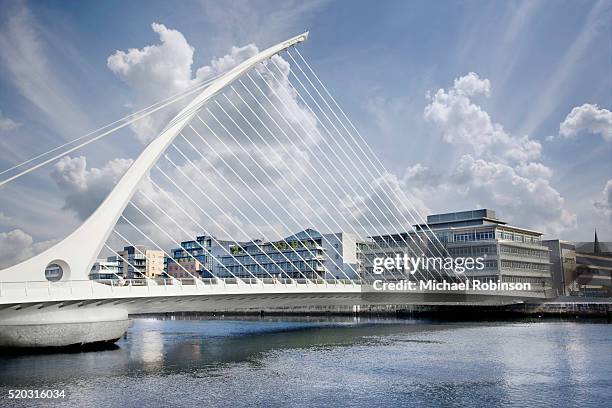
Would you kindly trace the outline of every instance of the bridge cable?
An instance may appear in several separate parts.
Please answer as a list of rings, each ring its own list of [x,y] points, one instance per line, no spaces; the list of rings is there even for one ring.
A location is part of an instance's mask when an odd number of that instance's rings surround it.
[[[277,113],[298,138],[300,138],[299,134],[283,114],[276,107],[250,75],[247,72],[247,76],[272,107],[274,108]],[[267,111],[245,85],[240,81],[241,84],[258,104],[260,108],[264,111],[287,138],[292,143],[294,147],[299,148],[293,141],[291,137],[287,134],[271,115]],[[291,109],[287,106],[270,85],[260,74],[260,76],[264,82],[276,97],[283,105],[286,110],[291,113],[295,121],[301,125],[306,134],[310,134],[302,125]],[[327,185],[338,201],[342,201],[335,191],[318,172],[318,170],[313,166],[314,171]],[[319,157],[319,155],[314,153],[307,144],[303,144],[313,158],[317,160],[323,168],[325,168]],[[350,186],[352,189],[352,183],[348,182],[342,173],[338,171],[332,161],[331,162],[328,157],[328,161],[336,171],[344,180],[344,185]],[[350,213],[363,230],[367,231],[363,225],[355,215]],[[321,192],[321,196],[325,198],[332,207],[334,205],[327,196]],[[352,201],[353,195],[348,194],[341,188],[345,193]],[[326,156],[321,148],[317,145],[323,156]],[[373,223],[369,220],[367,220],[371,227],[374,228]],[[313,182],[314,187],[318,187],[317,183]],[[351,224],[345,216],[348,225],[352,225]],[[307,178],[309,176],[309,172],[305,172]],[[389,273],[396,279],[396,278],[392,272]],[[338,184],[338,188],[342,185]],[[402,271],[399,271],[401,276]]]
[[[265,138],[250,121],[240,111],[228,97],[224,94],[223,96],[250,127],[266,145],[268,148],[273,149],[271,145],[267,142]],[[276,136],[235,89],[232,85],[231,88],[241,100],[244,104],[266,129],[269,133],[279,145],[284,147],[282,142]],[[292,183],[280,170],[276,168],[277,174],[283,179],[296,195],[301,196]],[[316,215],[324,226],[329,230],[331,230],[322,218],[306,199],[305,202],[311,212]],[[250,137],[236,124],[236,125],[242,132],[257,151],[260,154],[264,155],[264,153]],[[277,184],[273,178],[268,175],[270,180],[286,198],[290,202],[294,202],[287,195],[282,187]],[[303,186],[305,191],[308,192],[311,198],[316,201],[316,199],[304,183],[294,174],[299,183]],[[334,259],[329,258],[348,280],[352,280]],[[303,172],[319,191],[324,198],[326,196],[320,189],[317,183],[313,182],[307,171]],[[304,219],[308,218],[299,206],[295,205],[296,209]],[[321,239],[326,242],[331,246],[329,239],[325,237],[325,234],[321,234]],[[291,213],[286,211],[287,213],[299,227],[299,222],[295,219]],[[307,230],[302,231],[312,240],[315,240]],[[285,164],[289,173],[295,173],[289,165]],[[215,101],[228,117],[229,115],[217,101]],[[299,166],[302,170],[304,169],[300,162],[296,160],[295,164]],[[260,185],[272,195],[264,184]],[[315,167],[312,167],[313,171],[320,176]],[[285,151],[289,156],[290,154],[285,147]],[[343,229],[336,223],[339,229]],[[256,160],[251,156],[252,161]],[[260,199],[264,205],[267,205]],[[201,117],[198,118],[202,121]]]
[[[362,167],[368,169],[365,165],[361,159],[359,155],[356,154],[352,146],[335,125],[333,122],[325,112],[325,111],[319,104],[307,88],[301,81],[298,76],[295,72],[291,71],[291,73],[296,79],[304,90],[315,104],[319,110],[325,117],[328,121],[334,128],[343,141],[344,140],[351,151],[355,156],[355,157]],[[419,235],[421,234],[416,234],[416,230],[412,227],[412,223],[407,220],[405,214],[402,213],[403,218],[413,231],[422,244],[424,239]],[[293,58],[294,63],[306,78],[313,87],[312,82]],[[304,100],[299,91],[292,86],[294,90],[298,93],[298,95],[303,101],[307,105],[309,104]],[[390,210],[385,200],[382,200],[382,197],[377,192],[377,194],[385,206]],[[404,206],[404,208],[408,211],[409,215],[413,218],[413,222],[418,223],[410,211]],[[384,195],[390,200],[393,201],[386,190],[383,190]],[[412,234],[407,234],[410,239],[419,247],[414,240]],[[325,130],[331,135],[328,128],[324,124],[321,120],[321,122]],[[315,87],[318,94],[327,105],[329,108],[329,104],[323,99],[321,95]],[[402,233],[398,236],[400,236],[406,245],[407,245]],[[317,117],[319,116],[311,109],[310,109],[313,114]],[[439,250],[436,245],[434,247],[439,254],[440,254]],[[348,159],[348,155],[344,149],[340,149],[345,153]],[[393,216],[399,222],[396,215],[392,212]],[[272,61],[275,65],[280,72],[280,70],[274,61]],[[397,242],[393,236],[391,236],[394,241],[397,245]],[[429,238],[426,234],[426,238],[433,243]],[[291,58],[292,57],[289,52],[288,54]],[[332,109],[332,113],[337,116],[333,111]],[[373,173],[369,172],[370,176]],[[382,177],[383,181],[386,178]],[[357,143],[356,141],[353,142]]]
[[[255,101],[258,105],[260,109],[264,112],[287,138],[291,142],[293,146],[299,149],[299,147],[293,143],[288,135],[271,115],[267,110],[257,99],[240,79],[239,82],[251,96]],[[231,88],[237,95],[239,97],[246,107],[248,107],[253,114],[273,137],[278,144],[282,147],[285,147],[269,128],[253,110],[236,89],[232,85]],[[310,176],[310,172],[305,170],[298,160],[295,164],[299,166],[302,170],[306,177],[319,192],[323,198],[324,198],[333,206],[326,194],[323,193],[320,189],[319,184],[312,180]],[[323,177],[319,173],[316,167],[312,166],[313,171],[330,189],[334,194],[335,192]],[[317,198],[313,196],[311,191],[306,186],[298,177],[296,177],[299,183],[303,185],[306,192],[311,196],[313,200],[317,201]],[[317,212],[306,202],[310,208],[313,213],[318,216],[320,220],[324,223],[324,222]],[[332,219],[340,230],[344,230],[337,222],[333,217]],[[266,141],[264,137],[259,134],[260,138],[270,147]],[[344,216],[346,222],[350,227],[351,223]],[[288,165],[287,167],[290,172],[294,171]],[[354,232],[358,238],[360,236],[354,230]],[[288,151],[284,148],[285,152],[290,155],[291,155]],[[311,153],[311,156],[316,157],[318,156]],[[340,200],[340,198],[336,195],[337,199]],[[292,183],[289,183],[290,188]],[[273,105],[271,101],[268,102]],[[244,119],[250,123],[246,118]],[[235,106],[233,107],[238,110]],[[329,226],[326,227],[329,229]],[[230,103],[232,102],[228,100]],[[300,194],[296,192],[298,195]]]
[[[336,166],[333,160],[330,160],[329,156],[325,153],[321,147],[317,143],[316,147],[320,150],[322,156],[326,157],[328,162],[336,173],[337,174],[341,175],[345,182],[344,184],[350,187],[352,194],[345,193],[347,197],[359,196],[353,187],[353,184],[359,185],[366,194],[367,194],[363,186],[355,176],[355,172],[351,172],[343,161],[337,155],[333,149],[330,149],[334,154],[337,161],[341,162],[344,167],[347,171],[352,176],[355,183],[351,183],[345,178],[343,174]],[[268,87],[276,98],[280,101],[288,112],[294,117],[294,121],[299,124],[303,131],[308,134],[308,132],[290,108],[286,104],[264,77],[258,72],[260,77]],[[323,167],[324,165],[320,160],[319,155],[313,153],[311,149],[306,144],[306,147],[312,156],[316,158]],[[295,135],[299,137],[299,133],[295,129],[295,127],[288,122],[286,118],[282,118],[289,126]],[[374,203],[384,217],[389,225],[393,225],[384,212],[381,211],[377,203]],[[267,67],[265,67],[280,86],[280,88],[283,88],[280,82]],[[325,142],[326,140],[314,125],[312,127],[316,130],[321,139]],[[375,230],[375,228],[371,220],[368,217],[367,221],[370,225],[371,228]],[[314,113],[302,98],[302,101],[309,110],[314,114]],[[381,220],[374,214],[377,223],[382,224]],[[355,216],[355,219],[366,232],[366,230]],[[323,122],[319,120],[318,123],[324,126]],[[362,174],[357,167],[357,174]],[[252,82],[256,85],[252,78],[250,78]],[[331,148],[331,146],[328,142],[327,145]],[[297,92],[296,96],[300,96]],[[379,249],[382,249],[379,244]],[[401,269],[399,274],[402,274]],[[259,89],[262,94],[264,93]]]
[[[231,88],[241,100],[245,106],[249,109],[274,139],[284,150],[288,155],[292,155],[284,146],[284,145],[254,111],[235,88],[232,85]],[[244,84],[240,79],[240,83],[257,103],[259,107],[275,124],[287,138],[296,149],[300,149],[299,148],[270,114]],[[321,196],[327,200],[330,205],[333,205],[325,193],[320,189],[319,184],[314,181],[310,176],[310,172],[305,169],[298,160],[294,163],[301,168],[306,177],[319,192]],[[256,132],[263,142],[270,148],[272,148],[265,139],[245,117],[226,95],[224,96],[233,107]],[[329,187],[331,192],[335,194],[335,191],[319,173],[316,167],[312,166],[313,172]],[[296,178],[299,183],[303,185],[305,190],[315,202],[317,198],[313,196],[311,191],[307,187],[297,176]],[[324,223],[318,212],[313,209],[307,201],[306,202],[312,212]],[[340,230],[344,229],[332,218]],[[289,172],[293,172],[290,166],[286,166]],[[280,175],[284,178],[284,174],[277,169]],[[318,157],[310,151],[312,157]],[[340,199],[336,194],[336,198],[340,201]],[[351,225],[345,217],[348,225]],[[292,183],[288,183],[291,188]],[[258,147],[251,141],[256,148]],[[294,189],[295,193],[300,194]],[[264,153],[259,150],[262,155]],[[360,235],[356,234],[357,238]],[[269,101],[271,105],[273,102]]]
[[[186,92],[179,93],[138,111],[77,138],[54,148],[46,152],[33,157],[17,165],[11,167],[0,172],[1,175],[23,166],[62,148],[84,139],[115,124],[127,120],[127,121],[107,131],[52,157],[22,171],[17,174],[0,181],[0,187],[47,164],[56,160],[68,154],[115,132],[176,102],[208,86],[210,82],[222,75],[222,74],[201,83]]]
[[[336,154],[335,149],[332,148],[330,143],[326,143],[329,148],[334,154],[336,160],[342,164],[344,168],[352,177],[355,182],[351,183],[344,177],[342,172],[336,167],[334,160],[331,160],[321,147],[317,145],[320,151],[322,156],[325,156],[328,162],[337,174],[340,174],[344,180],[346,185],[350,186],[353,194],[346,194],[348,197],[359,196],[353,187],[354,184],[360,186],[362,191],[367,195],[367,192],[363,186],[356,177],[356,174],[363,176],[363,172],[357,167],[355,167],[355,172],[350,171],[342,159]],[[344,152],[343,148],[335,140],[324,124],[297,91],[288,80],[288,86],[290,86],[302,102],[324,128],[332,140],[337,144],[339,149]],[[295,114],[289,109],[283,101],[276,93],[272,87],[258,71],[258,73],[263,81],[268,85],[275,97],[285,105],[285,109],[292,112],[296,123],[298,123],[304,132],[308,132],[297,118],[295,118]],[[391,221],[374,200],[374,204],[378,210],[384,217],[388,225],[394,225]],[[280,81],[266,65],[265,68],[280,86]],[[312,127],[316,130],[321,140],[325,141],[327,140],[320,132],[317,127],[313,125]],[[379,224],[384,225],[375,213],[372,213]],[[369,218],[366,218],[372,229],[376,230],[372,222]],[[282,72],[273,60],[272,61],[282,76]],[[381,245],[376,241],[374,241],[378,246],[381,251],[382,249]],[[391,209],[387,205],[387,210],[392,213]],[[292,128],[293,132],[297,135],[299,134]],[[423,279],[424,277],[421,271],[419,273]],[[319,155],[313,155],[319,160]],[[345,156],[350,159],[345,152]],[[383,250],[383,255],[387,252]],[[374,192],[378,195],[375,189]],[[364,232],[367,232],[364,227]],[[324,166],[322,162],[318,161]],[[363,180],[367,179],[365,176]],[[381,201],[386,204],[384,200]],[[365,200],[363,203],[365,207]],[[393,238],[396,243],[398,242]],[[404,243],[407,245],[404,239]]]
[[[247,119],[227,96],[225,93],[223,96],[230,104],[234,109],[265,144],[269,148],[273,151],[272,147],[251,122],[249,119]],[[215,99],[215,102],[224,113],[250,142],[257,152],[263,156],[265,154],[249,136],[245,132],[231,117],[223,107]],[[284,146],[278,139],[274,133],[269,130],[269,129],[253,110],[242,98],[235,90],[232,85],[232,89],[238,95],[245,105],[268,131],[279,145],[284,147]],[[297,196],[302,196],[296,189],[291,181],[286,176],[284,172],[282,172],[277,168],[275,168],[276,172],[287,184]],[[285,197],[289,202],[293,202],[286,193],[282,187],[259,166],[259,167],[268,177],[268,178]],[[331,256],[329,258],[348,280],[352,280],[351,279]],[[260,200],[281,223],[285,224],[267,205],[261,198]],[[307,217],[299,206],[295,205],[296,209],[304,219],[309,219]],[[312,213],[318,215],[316,211],[315,211],[307,200],[304,201]],[[331,244],[325,234],[321,234],[321,239],[329,244],[331,249]],[[299,223],[291,213],[286,210],[285,211],[299,227]],[[311,240],[315,241],[315,240],[307,229],[302,230]],[[272,197],[274,197],[266,186],[261,183],[260,184]],[[300,182],[311,196],[314,199],[309,189],[300,181]],[[285,164],[290,173],[295,173],[291,167]],[[257,164],[255,158],[247,152],[252,160]],[[246,187],[250,189],[247,183],[244,183]],[[285,152],[290,155],[290,153],[284,148]],[[295,178],[299,181],[299,176]],[[208,130],[212,132],[212,128]],[[313,170],[317,170],[313,166]],[[248,203],[248,199],[244,201]],[[296,164],[300,162],[297,160]],[[327,225],[324,226],[329,229]],[[201,117],[198,118],[202,121]],[[250,170],[246,168],[248,172]],[[254,193],[251,188],[251,192]],[[308,172],[303,173],[308,174]],[[332,274],[334,278],[336,277]]]
[[[202,213],[214,223],[221,231],[223,233],[230,236],[227,232],[223,226],[222,226],[212,217],[198,204],[194,201],[192,197],[187,194],[183,189],[158,166],[156,164],[155,168],[171,182],[174,186],[177,189],[199,209],[201,213]],[[272,276],[267,269],[262,266],[252,255],[247,253],[248,256],[265,271],[268,275]],[[294,281],[294,279],[284,271],[283,271],[290,280]],[[168,155],[163,156],[169,161]],[[175,205],[179,205],[175,201]],[[249,269],[245,267],[249,273]],[[240,265],[244,267],[243,263]],[[243,234],[245,232],[241,231]]]
[[[354,143],[368,160],[372,167],[376,170],[380,177],[384,176],[380,169],[386,172],[385,168],[380,160],[373,151],[370,145],[368,144],[341,107],[339,105],[333,96],[301,54],[296,46],[295,50],[306,66],[341,113],[359,137],[362,143],[359,143],[353,135],[339,118],[335,112],[323,97],[294,58],[288,50],[287,53],[320,96],[344,128]],[[441,247],[449,256],[447,249],[431,229],[423,217],[408,197],[403,190],[401,191],[402,197],[399,201],[403,203],[407,202],[417,214],[431,235],[437,241],[437,245],[432,239],[426,232],[425,235],[439,252]],[[370,153],[369,155],[364,152],[361,144],[365,145]],[[456,277],[466,279],[466,277],[453,271]],[[370,155],[376,160],[378,164],[378,168],[371,160]],[[410,215],[412,213],[408,210]]]
[[[267,177],[271,182],[285,197],[290,203],[291,200],[286,193],[270,175],[261,166],[250,153],[242,145],[236,138],[220,121],[211,111],[207,109],[209,113],[222,127],[230,136],[235,143],[239,145],[243,152],[246,153],[257,166]],[[264,156],[264,152],[260,149],[239,125],[235,121],[219,103],[217,100],[214,101],[221,110],[240,131],[260,154]],[[271,194],[265,185],[258,180],[248,167],[242,165],[260,185],[270,193],[270,197],[272,197],[277,205],[284,208],[280,202],[276,199],[275,195]],[[279,176],[285,180],[290,188],[299,196],[299,194],[291,182],[287,179],[285,175],[276,168],[274,168]],[[292,214],[285,210],[286,213],[299,225],[299,224]],[[275,212],[271,211],[272,214],[282,223],[284,223]],[[257,131],[243,115],[244,120],[257,132]],[[212,129],[198,116],[198,117],[209,129],[213,133]],[[271,147],[262,136],[262,139],[270,149]],[[218,140],[225,145],[225,149],[230,148],[220,139]],[[313,240],[312,236],[305,230],[303,231]],[[304,214],[298,209],[304,218],[306,218]],[[248,188],[250,188],[247,183],[243,184]],[[236,110],[240,113],[237,107]],[[331,276],[335,279],[334,275]],[[322,239],[326,239],[323,236]],[[316,271],[313,271],[316,275]],[[238,158],[235,154],[237,160]],[[289,170],[291,172],[290,167]]]
[[[203,195],[206,196],[206,195],[197,184],[186,175],[168,156],[165,156],[166,160],[170,161],[183,176],[192,183],[195,188]],[[294,268],[301,275],[307,280],[309,279],[305,274],[301,272],[299,268],[294,264],[290,262],[288,258],[281,251],[281,253]],[[269,255],[261,248],[259,244],[254,241],[252,243],[263,253],[271,260],[275,263]],[[247,235],[243,228],[239,225],[233,219],[232,222],[244,235]],[[256,263],[259,267],[264,268],[256,259],[256,258],[249,254],[249,255]],[[214,205],[219,211],[224,212],[215,201],[211,201]],[[288,272],[284,271],[287,276],[292,279],[287,273]],[[313,268],[315,275],[321,278],[318,274],[317,275]],[[227,234],[224,229],[223,232]]]
[[[172,146],[188,163],[205,178],[206,176],[174,143]],[[236,209],[243,218],[248,219],[241,211],[232,201],[228,199],[220,188],[215,185],[217,184],[212,184],[215,188],[226,200],[229,203]],[[257,243],[253,242],[253,243],[258,249],[263,254],[278,267],[279,270],[283,270],[274,259]],[[237,222],[230,218],[235,227],[239,229],[242,234],[246,235],[246,232]],[[257,261],[255,257],[251,256],[258,266],[265,270],[262,264]],[[263,235],[259,227],[255,226],[258,233]],[[216,170],[221,177],[223,177],[219,171],[210,164],[213,169]],[[219,210],[222,211],[220,207],[215,203],[215,207]],[[173,165],[182,172],[179,167],[172,162]],[[299,272],[299,268],[297,266],[293,265],[295,269]],[[227,183],[228,186],[233,187],[229,181]],[[285,255],[285,259],[289,262],[291,262],[286,256]],[[186,140],[181,132],[180,136]],[[267,274],[273,277],[270,273],[266,270]],[[200,190],[201,193],[205,196],[204,192]],[[249,269],[247,268],[247,272],[251,273]],[[222,232],[227,233],[224,229]],[[287,273],[287,275],[291,280],[291,278]],[[240,265],[245,268],[246,268],[244,265]],[[304,260],[305,264],[307,262]],[[196,184],[196,188],[198,187]]]
[[[133,206],[144,216],[159,229],[163,232],[181,248],[184,249],[181,244],[180,241],[172,239],[168,233],[156,223],[138,207],[132,202],[129,203]],[[229,273],[236,279],[245,283],[242,278],[235,275],[230,270],[226,268]],[[186,251],[189,256],[197,263],[200,262],[188,251]],[[209,271],[215,279],[219,280],[220,278],[211,271]],[[252,277],[257,280],[257,277],[251,273]],[[200,246],[204,251],[204,249],[200,244]],[[177,259],[171,258],[175,261]],[[217,260],[215,256],[216,261]],[[212,234],[211,237],[212,239]],[[212,252],[211,255],[212,257]]]
[[[241,148],[257,166],[267,177],[270,181],[284,196],[289,202],[293,202],[284,190],[261,166],[249,152],[245,149],[213,113],[208,109],[209,114],[219,123],[230,136],[234,142],[240,146]],[[243,164],[243,167],[248,171],[261,187],[265,189],[274,200],[279,207],[283,208],[289,217],[299,226],[299,223],[291,213],[286,210],[284,206],[276,199],[274,194],[271,193],[268,187],[255,177],[248,167]],[[215,99],[215,102],[224,113],[228,117],[247,139],[257,152],[263,156],[266,155],[223,108]],[[278,175],[286,181],[288,186],[299,196],[301,195],[295,188],[293,185],[279,169],[275,168]],[[224,146],[227,150],[229,148],[216,134],[198,114],[198,118],[208,129]],[[279,221],[284,224],[284,223],[272,210],[264,201],[260,200],[263,204],[267,206],[271,213],[275,215]],[[299,207],[296,205],[296,210],[305,218],[307,218]],[[302,231],[312,240],[315,240],[307,230]],[[241,115],[246,122],[257,132],[257,131],[248,120],[242,115]],[[272,148],[259,133],[258,134],[260,137],[268,147]],[[344,272],[342,268],[339,268],[349,281],[351,278]],[[316,211],[306,202],[312,212],[316,214]],[[246,187],[250,188],[247,183],[242,182]],[[240,161],[237,155],[233,154],[235,158]],[[288,167],[289,172],[292,172],[292,168]],[[323,235],[321,240],[327,240]],[[240,114],[238,109],[234,107]],[[332,258],[329,259],[334,262]],[[331,276],[335,279],[334,275]],[[279,142],[281,146],[283,145]]]
[[[239,264],[244,267],[244,265],[237,260],[235,256],[216,239],[213,234],[209,232],[198,222],[181,206],[161,187],[151,179],[150,181],[155,188],[161,192],[195,224],[208,236]],[[153,200],[149,197],[142,191],[139,192],[146,197],[150,201],[165,215],[178,225],[178,223],[168,214]],[[220,262],[218,263],[231,275],[236,279],[240,279],[235,275],[212,254],[210,251],[211,256],[216,260]],[[160,168],[157,169],[161,172],[167,177]],[[213,222],[218,225],[216,221],[213,218]],[[268,273],[269,277],[273,277],[272,275]],[[206,213],[204,214],[207,216],[209,215]]]
[[[114,250],[111,248],[105,243],[104,245],[116,255],[133,268],[135,272],[139,273],[141,275],[145,278],[145,280],[149,281],[150,279],[147,275],[141,272],[135,265],[131,263],[126,259]]]
[[[149,201],[161,212],[183,231],[187,235],[191,234],[183,228],[177,221],[164,210],[152,199],[141,190],[137,191],[142,195]],[[197,240],[193,241],[205,252],[222,267],[228,272],[228,274],[239,280],[241,279],[232,273],[211,251],[205,248]],[[204,230],[205,235],[211,238],[219,247],[223,248],[225,252],[229,255],[233,257],[236,262],[239,262],[231,253],[228,249],[224,246],[211,234]],[[159,190],[161,187],[155,187]],[[260,279],[254,276],[256,280]],[[220,279],[217,275],[216,279]],[[184,211],[181,206],[180,209]],[[154,182],[151,180],[152,184]]]
[[[363,174],[360,168],[356,166],[357,161],[352,161],[346,152],[337,142],[330,131],[324,123],[305,100],[297,89],[291,85],[293,90],[302,101],[306,105],[310,111],[318,120],[332,141],[336,143],[340,149],[353,165],[358,173]],[[336,130],[339,133],[333,122],[331,122],[316,100],[304,86],[295,73],[290,72],[298,81],[302,87],[330,123]],[[386,208],[400,225],[401,223],[395,214],[375,188],[374,192]],[[350,173],[353,174],[348,168],[343,160],[339,157],[334,149],[330,149],[338,161],[343,164],[344,168]],[[404,237],[404,235],[396,226],[396,232],[409,250],[410,246]],[[394,225],[374,200],[373,202],[376,207],[384,216],[386,218],[389,225]],[[407,234],[411,241],[419,248],[419,246],[411,235]],[[391,238],[395,243],[396,247],[398,243],[394,236],[391,233]],[[355,183],[359,185],[366,195],[368,194],[360,183]],[[280,73],[280,68],[272,61],[276,66]],[[325,140],[326,140],[320,133],[318,134]],[[442,278],[442,275],[438,273],[439,277]],[[377,218],[374,212],[372,212],[373,215]],[[358,194],[354,190],[353,188],[354,194]],[[375,238],[373,241],[378,242]],[[340,133],[339,137],[343,137]],[[360,160],[358,156],[356,160]],[[386,194],[386,191],[382,191]]]

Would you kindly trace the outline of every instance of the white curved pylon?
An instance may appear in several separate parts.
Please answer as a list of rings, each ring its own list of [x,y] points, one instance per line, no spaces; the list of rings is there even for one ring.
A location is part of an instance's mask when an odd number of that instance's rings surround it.
[[[63,270],[62,280],[86,280],[93,264],[121,214],[137,190],[142,180],[183,128],[195,115],[198,107],[255,65],[290,47],[307,39],[308,31],[269,48],[248,59],[215,80],[172,119],[162,133],[147,146],[96,210],[73,232],[57,244],[30,259],[0,271],[0,282],[45,281],[45,270],[49,264],[58,264]]]

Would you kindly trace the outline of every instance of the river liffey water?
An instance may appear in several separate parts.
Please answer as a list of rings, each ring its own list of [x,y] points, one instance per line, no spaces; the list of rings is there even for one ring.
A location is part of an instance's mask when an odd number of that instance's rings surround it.
[[[1,354],[0,359],[0,406],[143,407],[167,407],[180,406],[221,407],[266,406],[279,407],[326,407],[343,406],[366,407],[422,406],[519,407],[609,407],[612,400],[612,325],[598,322],[530,321],[493,322],[438,322],[427,320],[362,319],[352,318],[243,318],[135,319],[126,336],[111,349],[98,351],[43,354]],[[64,399],[7,399],[10,389],[64,390]]]

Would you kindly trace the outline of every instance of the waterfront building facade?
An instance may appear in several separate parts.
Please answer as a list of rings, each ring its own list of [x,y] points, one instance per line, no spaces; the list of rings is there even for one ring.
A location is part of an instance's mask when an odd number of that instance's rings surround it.
[[[576,252],[576,272],[577,276],[576,283],[576,288],[583,294],[587,296],[612,297],[612,245],[608,242],[600,242],[595,230],[594,240],[592,244],[592,252],[590,249],[591,245],[576,244],[580,250]]]
[[[372,274],[373,258],[381,256],[386,257],[405,253],[411,256],[442,257],[462,257],[483,258],[484,269],[480,270],[473,269],[465,272],[467,277],[482,280],[490,280],[514,283],[530,283],[533,289],[552,289],[552,283],[548,248],[541,243],[541,232],[513,226],[496,218],[495,212],[489,209],[467,211],[428,215],[426,224],[415,225],[415,231],[400,234],[372,236],[363,255],[364,269],[368,274]]]
[[[571,291],[575,289],[575,283],[577,275],[576,262],[576,251],[575,244],[571,242],[555,239],[557,240],[546,240],[541,242],[550,250],[552,289],[560,296],[565,296],[570,295]]]
[[[175,278],[189,278],[193,276],[198,276],[204,278],[212,278],[214,275],[219,276],[216,272],[219,266],[219,261],[220,257],[227,254],[231,245],[235,243],[234,241],[227,241],[219,240],[209,236],[204,235],[197,236],[195,240],[183,241],[180,248],[171,249],[171,254],[172,258],[166,258],[166,270],[167,274]]]
[[[144,275],[149,278],[155,278],[164,274],[164,252],[161,250],[150,249],[143,245],[138,245],[134,246],[127,246],[121,251],[117,252],[118,256],[108,258],[109,261],[116,260],[119,266],[120,275],[127,279],[141,279]]]
[[[564,290],[562,295],[589,297],[612,297],[612,252],[610,243],[599,242],[596,232],[593,242],[568,242],[556,240],[543,241],[551,250],[551,263],[553,282],[562,282]]]
[[[612,297],[612,256],[597,254],[576,252],[576,279],[574,287],[574,294],[590,297]]]
[[[258,240],[233,244],[230,249],[231,255],[222,255],[221,260],[223,267],[219,266],[218,271],[219,275],[227,277],[231,276],[230,272],[239,278],[268,278],[315,279],[319,278],[334,279],[356,278],[358,274],[357,245],[357,238],[351,234],[343,233],[322,234],[312,229],[307,229],[293,235],[277,241],[266,242]]]
[[[122,276],[122,272],[120,270],[119,263],[115,257],[110,257],[106,259],[98,259],[93,265],[90,272],[90,279],[94,280],[98,280],[117,279]]]

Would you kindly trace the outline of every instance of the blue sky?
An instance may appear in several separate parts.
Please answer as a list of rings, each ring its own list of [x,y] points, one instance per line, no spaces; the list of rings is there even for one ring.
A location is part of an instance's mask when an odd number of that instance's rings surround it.
[[[232,47],[254,44],[261,49],[309,29],[311,38],[300,48],[355,123],[399,186],[426,211],[450,211],[484,207],[496,209],[500,217],[521,226],[541,230],[550,236],[579,241],[590,239],[596,226],[602,239],[612,239],[612,58],[612,5],[611,1],[575,1],[435,2],[423,1],[286,1],[89,2],[85,1],[2,2],[0,20],[0,168],[6,168],[114,120],[167,95],[145,87],[111,69],[106,60],[117,51],[160,44],[160,36],[150,28],[153,22],[179,32],[194,51],[190,73],[229,53]],[[96,203],[95,198],[113,183],[99,179],[100,191],[74,190],[57,168],[50,165],[0,190],[0,256],[7,262],[36,251],[70,232]],[[87,157],[87,168],[105,169],[115,178],[121,172],[106,165],[115,158],[134,158],[143,146],[133,132],[127,129],[74,155]],[[80,177],[94,177],[85,171]]]

